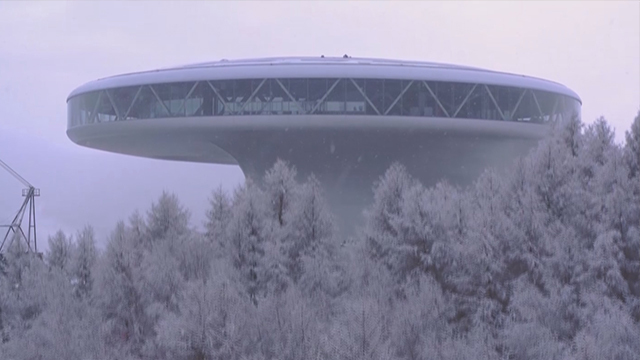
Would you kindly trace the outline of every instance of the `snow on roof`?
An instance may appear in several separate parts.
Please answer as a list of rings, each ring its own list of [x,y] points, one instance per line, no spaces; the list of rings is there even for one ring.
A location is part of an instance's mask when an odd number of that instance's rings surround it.
[[[105,89],[139,85],[190,81],[273,78],[359,78],[443,81],[519,87],[559,93],[580,100],[577,94],[562,84],[538,78],[465,66],[441,63],[368,58],[336,57],[319,57],[280,57],[228,60],[224,59],[217,61],[198,63],[118,75],[93,81],[79,87],[70,94],[68,98],[87,92]]]

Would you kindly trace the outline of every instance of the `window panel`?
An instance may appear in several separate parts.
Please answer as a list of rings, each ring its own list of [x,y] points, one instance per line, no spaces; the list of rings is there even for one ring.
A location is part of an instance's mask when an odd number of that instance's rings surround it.
[[[575,99],[551,92],[493,85],[443,82],[415,80],[328,78],[285,78],[281,79],[249,79],[184,82],[125,87],[85,93],[71,98],[68,103],[68,128],[95,122],[106,122],[122,120],[193,116],[268,115],[319,114],[336,115],[343,114],[412,116],[425,117],[451,117],[455,114],[459,118],[537,122],[543,123],[580,116],[581,104]]]
[[[218,93],[216,96],[217,102],[216,106],[216,110],[219,111],[218,115],[229,115],[233,114],[233,105],[232,105],[235,101],[235,92],[236,80],[217,80],[215,81],[210,81],[211,85],[215,88]],[[223,100],[227,105],[228,106],[223,106]]]
[[[344,79],[345,85],[345,112],[348,114],[360,114],[362,115],[366,113],[366,109],[371,106],[366,102],[363,92],[362,87],[353,81],[349,79]]]
[[[146,119],[151,118],[166,117],[170,116],[160,104],[148,85],[144,85],[141,89],[129,112],[128,117],[130,119]]]
[[[516,121],[529,122],[536,121],[539,117],[539,112],[537,108],[531,92],[530,90],[523,91],[525,92],[519,102],[516,102],[517,109],[514,111],[512,120]]]
[[[401,114],[407,116],[423,116],[419,114],[421,114],[419,100],[419,94],[422,86],[423,86],[421,82],[417,82],[413,81],[409,86],[409,87],[403,95],[401,99],[398,103],[401,109]],[[407,86],[408,82],[403,82],[403,89]]]
[[[299,105],[303,108],[305,112],[310,112],[313,105],[309,103],[308,86],[308,79],[290,79],[289,84],[287,88],[289,92]]]
[[[478,95],[471,100],[472,113],[478,117],[475,117],[479,119],[496,120],[503,120],[501,113],[501,109],[499,110],[495,96],[492,100],[493,93],[490,94],[488,88],[483,85],[477,85],[475,92]]]
[[[173,116],[185,116],[185,111],[184,102],[189,92],[195,84],[195,82],[183,82],[179,83],[161,84],[150,85],[162,102],[161,106],[164,106],[163,110]]]
[[[358,84],[363,83],[362,87],[364,90],[367,97],[375,107],[378,111],[378,113],[383,114],[386,109],[384,107],[384,80],[372,79],[363,79],[361,80],[357,80]],[[377,113],[371,108],[370,110],[368,107],[367,114],[373,115]]]
[[[341,79],[336,83],[337,79],[330,79],[328,84],[329,88],[327,89],[328,93],[324,102],[320,106],[316,112],[316,113],[329,114],[344,114],[346,110],[346,79]]]
[[[98,103],[95,116],[93,117],[95,122],[99,123],[104,122],[110,122],[116,120],[116,113],[112,103],[105,91],[102,91]]]
[[[399,115],[400,111],[396,100],[399,97],[402,90],[402,80],[384,80],[384,87],[383,110],[381,110],[381,114],[394,115]]]
[[[133,86],[131,87],[127,87],[112,89],[107,90],[112,100],[118,111],[120,118],[119,120],[127,120],[127,114],[137,94],[140,89],[140,86]]]
[[[297,108],[296,106],[291,104],[291,99],[287,93],[288,79],[271,79],[271,90],[273,95],[272,106],[272,113],[275,115],[290,115],[296,112]]]
[[[475,89],[473,84],[461,83],[452,83],[453,95],[453,112],[451,113],[452,117],[465,117],[469,114],[461,114],[463,108],[467,103],[469,99],[474,94],[470,92]],[[455,113],[458,112],[458,114]]]
[[[328,82],[336,79],[326,79],[322,78],[320,79],[316,78],[308,79],[308,92],[309,100],[315,103],[319,101],[325,94],[328,88]]]
[[[509,120],[511,117],[511,111],[512,109],[510,101],[510,97],[509,88],[504,86],[488,85],[486,86],[493,97],[505,120]],[[504,120],[498,113],[495,119],[498,120]]]
[[[484,100],[484,90],[482,86],[476,86],[474,87],[460,89],[460,92],[464,92],[457,109],[459,108],[458,114],[455,116],[458,118],[484,118],[480,116],[488,116]]]
[[[244,112],[243,106],[245,102],[249,100],[250,96],[252,93],[252,79],[241,79],[233,81],[234,87],[233,94],[233,98],[231,102],[227,103],[228,107],[232,108],[232,114],[228,115],[234,115],[239,114]]]
[[[250,104],[247,105],[244,112],[249,114],[256,115],[264,114],[266,111],[268,115],[269,113],[267,107],[269,105],[272,98],[271,93],[271,83],[269,79],[254,79],[252,82],[252,87],[254,96],[251,100]]]
[[[213,93],[210,87],[205,81],[201,81],[191,90],[191,94],[186,98],[184,106],[186,116],[192,117],[195,116],[211,116],[213,113]]]
[[[553,112],[556,105],[557,96],[552,93],[544,91],[534,90],[536,91],[532,91],[542,112],[542,122],[549,122],[552,118]]]
[[[102,92],[99,91],[92,92],[73,97],[69,101],[68,127],[90,124],[94,122],[94,112]]]
[[[454,103],[455,105],[454,92],[454,84],[446,82],[427,82],[432,90],[436,95],[438,99],[442,105],[449,115],[449,116],[453,116],[456,109]],[[438,109],[437,116],[447,116]]]

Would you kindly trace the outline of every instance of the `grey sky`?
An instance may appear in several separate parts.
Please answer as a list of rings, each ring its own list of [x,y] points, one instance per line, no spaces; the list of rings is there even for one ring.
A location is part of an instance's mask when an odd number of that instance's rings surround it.
[[[105,2],[14,2],[0,2],[0,157],[43,191],[38,203],[40,245],[46,244],[46,236],[59,227],[69,232],[91,222],[103,239],[118,219],[125,219],[135,209],[146,210],[164,189],[175,192],[193,212],[193,225],[201,225],[210,191],[219,185],[231,189],[243,180],[238,167],[166,162],[105,153],[76,146],[66,137],[66,96],[75,88],[91,80],[112,75],[188,63],[222,59],[301,55],[344,55],[448,62],[540,77],[563,83],[581,95],[583,119],[587,124],[603,114],[615,128],[620,142],[640,106],[640,3],[636,2],[397,2]],[[19,183],[0,172],[0,222],[6,222],[21,202]]]

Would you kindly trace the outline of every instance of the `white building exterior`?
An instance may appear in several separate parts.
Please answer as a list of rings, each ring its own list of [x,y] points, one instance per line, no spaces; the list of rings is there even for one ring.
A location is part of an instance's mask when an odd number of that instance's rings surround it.
[[[412,174],[428,185],[444,179],[454,184],[467,185],[486,167],[502,167],[531,148],[550,128],[547,124],[580,115],[581,101],[577,94],[561,84],[536,78],[468,67],[436,63],[354,58],[296,57],[211,62],[115,76],[90,82],[74,90],[68,97],[68,137],[77,144],[113,152],[163,159],[239,165],[246,176],[258,179],[279,157],[297,167],[302,179],[313,172],[325,185],[329,201],[341,220],[343,230],[350,232],[363,207],[371,201],[373,183],[394,160],[403,163]]]

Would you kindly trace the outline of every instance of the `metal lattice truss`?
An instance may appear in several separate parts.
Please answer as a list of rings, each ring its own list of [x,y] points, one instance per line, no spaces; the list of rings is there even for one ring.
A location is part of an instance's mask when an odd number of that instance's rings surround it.
[[[37,245],[37,241],[35,201],[35,197],[40,196],[40,190],[31,185],[31,184],[8,165],[4,161],[0,160],[0,169],[6,170],[9,174],[20,182],[25,186],[22,191],[22,195],[24,200],[20,208],[9,224],[0,224],[0,231],[4,231],[4,235],[0,237],[0,254],[16,240],[25,242],[28,250],[38,252]],[[24,216],[28,211],[28,220],[26,228],[26,234],[23,224]]]
[[[208,80],[191,82],[145,85],[110,89],[82,94],[70,99],[70,126],[122,120],[174,117],[262,115],[347,115],[403,116],[486,119],[509,121],[546,122],[556,121],[579,112],[579,101],[563,95],[537,90],[493,85],[409,80],[339,78],[329,79],[286,79],[262,78],[264,79]]]

